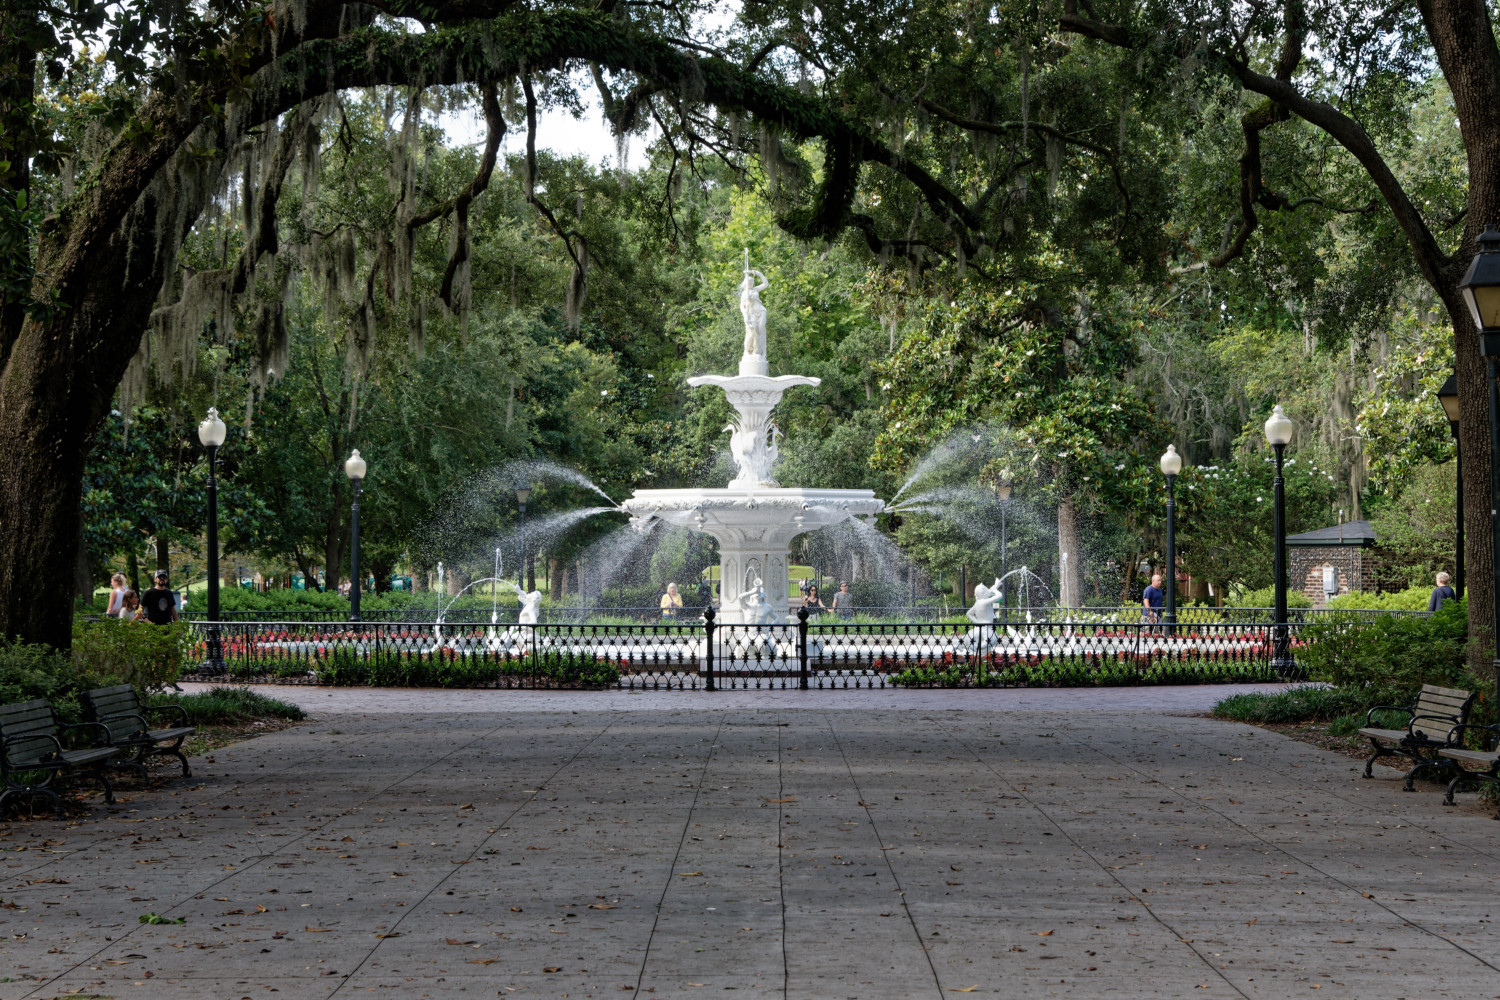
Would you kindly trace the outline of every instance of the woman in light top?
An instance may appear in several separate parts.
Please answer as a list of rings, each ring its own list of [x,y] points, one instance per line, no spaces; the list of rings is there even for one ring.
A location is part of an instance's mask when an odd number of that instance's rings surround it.
[[[679,610],[683,607],[683,600],[679,593],[675,582],[669,582],[666,591],[659,600],[662,619],[675,619]]]
[[[124,574],[116,572],[111,578],[111,587],[108,605],[105,614],[111,616],[118,616],[122,605],[124,596],[128,591]]]

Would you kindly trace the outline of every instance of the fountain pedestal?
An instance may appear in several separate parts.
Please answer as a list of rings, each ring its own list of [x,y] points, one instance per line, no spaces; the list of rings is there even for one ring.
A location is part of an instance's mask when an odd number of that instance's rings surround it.
[[[750,269],[747,255],[744,278],[740,286],[740,306],[745,322],[744,350],[735,376],[704,375],[687,379],[691,387],[708,385],[720,387],[739,416],[724,429],[730,432],[730,449],[738,473],[725,489],[638,490],[621,508],[644,520],[656,517],[675,525],[710,534],[719,541],[721,578],[719,622],[738,625],[747,619],[739,600],[761,578],[768,604],[779,612],[786,609],[790,544],[797,535],[856,517],[871,517],[885,508],[871,490],[780,488],[772,476],[772,468],[779,455],[778,440],[781,434],[770,416],[785,391],[796,386],[819,386],[821,379],[795,375],[769,376],[765,328],[766,314],[758,293],[769,285],[761,273]]]

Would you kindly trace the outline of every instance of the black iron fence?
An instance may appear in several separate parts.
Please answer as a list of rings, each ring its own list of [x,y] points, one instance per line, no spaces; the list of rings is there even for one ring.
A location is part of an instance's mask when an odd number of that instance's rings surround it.
[[[186,679],[295,684],[477,688],[766,689],[779,688],[1069,686],[1303,680],[1299,669],[1272,656],[1279,636],[1295,660],[1301,624],[1205,622],[1169,626],[1138,621],[970,623],[946,622],[867,623],[798,615],[779,625],[722,624],[711,618],[673,623],[616,624],[341,621],[196,621],[198,662],[207,657],[213,639],[222,651],[223,671],[200,668]]]
[[[503,606],[497,609],[418,607],[399,609],[361,610],[362,621],[368,623],[429,625],[435,622],[456,625],[516,625],[519,610]],[[1014,627],[1026,624],[1096,625],[1142,623],[1143,611],[1139,606],[1070,608],[1046,606],[997,610],[997,620]],[[859,606],[827,612],[814,618],[869,623],[890,622],[913,623],[945,622],[965,624],[965,608],[957,606]],[[539,609],[539,624],[609,624],[611,620],[656,624],[664,620],[659,607],[595,606],[591,607],[546,607]],[[348,623],[348,610],[297,609],[222,611],[218,620],[228,623]],[[1177,609],[1178,625],[1271,624],[1274,620],[1274,609],[1194,606]],[[1289,608],[1288,623],[1304,624],[1337,616],[1344,619],[1392,616],[1427,616],[1429,612],[1370,609],[1329,609]],[[704,607],[690,604],[674,614],[675,621],[701,624]],[[207,614],[194,610],[184,616],[192,622],[207,622]]]

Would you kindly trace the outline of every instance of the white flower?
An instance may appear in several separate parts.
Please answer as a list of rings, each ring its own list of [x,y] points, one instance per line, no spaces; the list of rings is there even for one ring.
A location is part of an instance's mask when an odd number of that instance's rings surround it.
[[[600,394],[602,398],[603,397],[607,397],[609,391],[605,390],[601,390]]]

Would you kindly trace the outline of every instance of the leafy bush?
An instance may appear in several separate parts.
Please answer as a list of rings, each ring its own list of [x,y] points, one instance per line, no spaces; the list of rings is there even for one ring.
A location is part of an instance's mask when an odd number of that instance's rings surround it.
[[[155,706],[174,705],[183,708],[190,726],[233,725],[267,717],[298,721],[306,717],[305,711],[299,706],[263,695],[247,688],[216,686],[208,691],[194,694],[159,694],[147,698],[147,704]]]
[[[618,683],[620,675],[617,664],[599,657],[556,652],[499,658],[478,655],[464,656],[449,652],[434,654],[397,651],[361,652],[346,649],[333,652],[317,666],[319,683],[335,686],[473,688],[496,686],[506,679],[516,678],[556,685],[609,686]]]
[[[1370,593],[1354,591],[1331,598],[1326,605],[1331,609],[1358,610],[1427,611],[1432,587],[1419,585],[1402,591],[1379,593]]]
[[[43,644],[30,644],[0,639],[0,704],[44,699],[50,702],[61,719],[66,722],[82,721],[82,710],[79,697],[82,691],[116,682],[114,678],[102,677],[75,667],[68,655]]]
[[[1258,589],[1241,591],[1229,605],[1233,608],[1275,608],[1275,590],[1273,586]],[[1312,603],[1302,592],[1289,589],[1287,595],[1287,608],[1312,608]]]
[[[140,622],[106,619],[98,622],[75,622],[72,639],[72,656],[76,665],[87,673],[118,679],[116,683],[129,683],[146,691],[158,690],[175,682],[182,672],[193,646],[193,636],[189,625],[184,621],[161,626]]]
[[[1365,693],[1355,689],[1308,685],[1295,687],[1276,693],[1245,693],[1232,695],[1219,701],[1212,710],[1213,717],[1255,724],[1330,720],[1353,713],[1362,713],[1370,702]]]
[[[1408,698],[1424,683],[1463,688],[1475,686],[1464,665],[1467,640],[1467,600],[1451,601],[1433,616],[1366,616],[1336,613],[1302,627],[1298,637],[1306,644],[1297,656],[1312,679],[1343,687],[1374,691],[1387,691],[1399,698]]]

